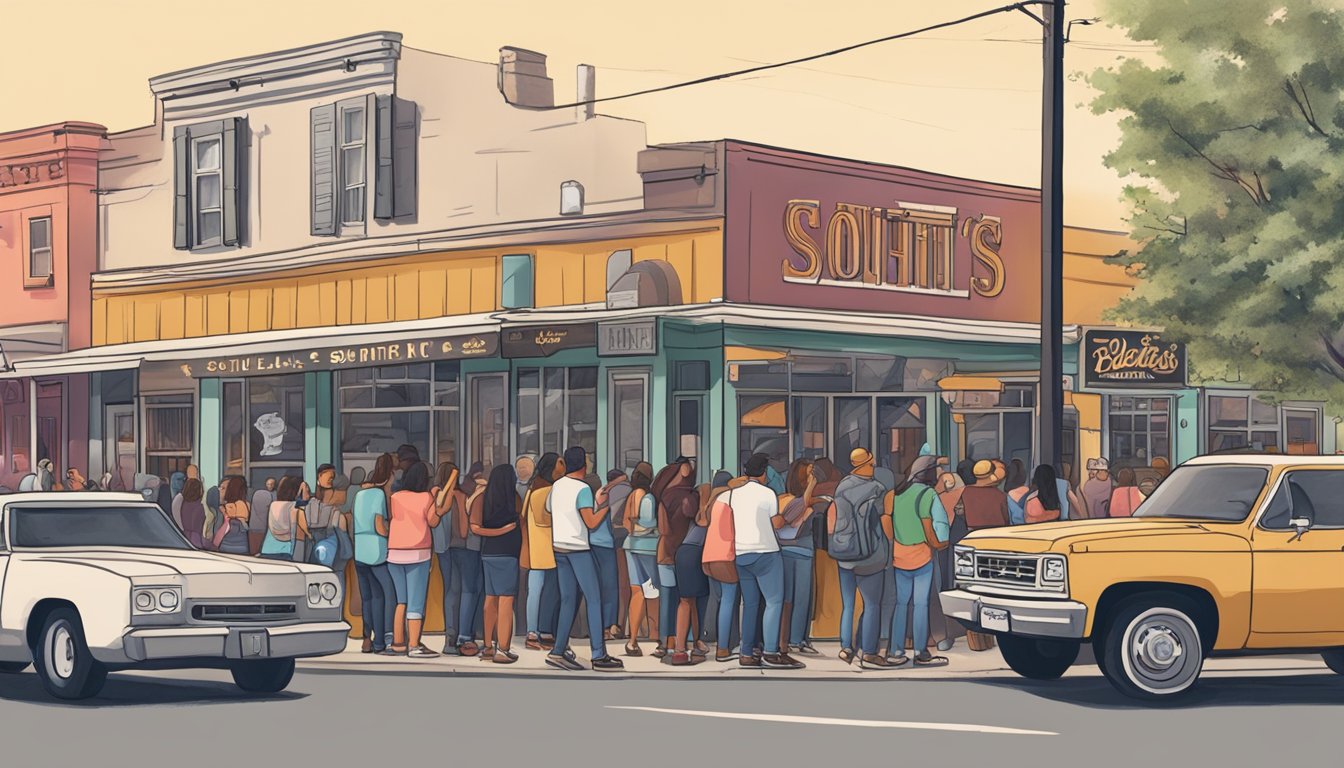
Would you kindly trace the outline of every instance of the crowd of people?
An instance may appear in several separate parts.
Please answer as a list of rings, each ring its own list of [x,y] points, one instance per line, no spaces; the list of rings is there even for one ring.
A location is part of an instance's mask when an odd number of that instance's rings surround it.
[[[317,468],[314,485],[292,475],[269,479],[253,490],[236,474],[206,489],[194,465],[157,482],[136,482],[145,498],[162,506],[194,547],[225,553],[321,564],[343,574],[353,566],[362,623],[362,652],[418,658],[457,654],[505,665],[516,662],[515,634],[552,667],[570,672],[585,669],[570,645],[586,635],[591,668],[602,672],[624,668],[607,643],[629,658],[647,652],[674,666],[713,660],[750,668],[803,669],[799,656],[817,655],[811,635],[820,578],[839,584],[841,660],[872,670],[941,665],[959,630],[942,617],[936,593],[952,586],[951,547],[970,531],[992,527],[1131,515],[1169,469],[1156,461],[1141,481],[1132,467],[1112,473],[1105,457],[1087,460],[1087,478],[1078,488],[1046,464],[1029,473],[1021,460],[964,461],[954,467],[925,449],[899,478],[863,447],[847,456],[851,471],[843,475],[829,458],[796,459],[781,473],[764,453],[751,454],[737,473],[719,470],[709,483],[697,484],[695,462],[682,456],[659,471],[645,462],[596,477],[589,453],[581,446],[493,467],[426,464],[414,446],[405,445],[346,477],[329,464]],[[424,627],[433,560],[442,582],[445,643],[441,652],[425,645]],[[40,466],[24,490],[98,490],[73,468],[57,483],[53,467]]]

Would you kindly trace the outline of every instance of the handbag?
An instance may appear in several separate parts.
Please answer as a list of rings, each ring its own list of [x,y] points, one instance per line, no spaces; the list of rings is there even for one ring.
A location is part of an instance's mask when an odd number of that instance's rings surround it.
[[[732,584],[738,583],[738,575],[735,563],[735,533],[733,513],[731,506],[732,491],[729,491],[727,502],[716,500],[712,503],[709,524],[706,529],[706,539],[702,554],[702,568],[706,575],[718,582]]]

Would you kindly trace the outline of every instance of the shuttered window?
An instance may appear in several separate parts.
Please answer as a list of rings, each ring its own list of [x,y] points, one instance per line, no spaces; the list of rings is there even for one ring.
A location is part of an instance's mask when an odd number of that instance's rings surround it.
[[[244,174],[248,134],[246,118],[227,118],[222,120],[174,128],[174,248],[186,250],[223,246],[238,246],[242,241],[246,214]]]
[[[367,205],[372,194],[375,219],[391,219],[415,215],[417,183],[417,110],[414,102],[391,96],[369,96],[313,108],[311,112],[312,188],[311,230],[314,235],[337,235],[342,226],[361,226],[367,219]],[[373,173],[371,191],[368,173]]]

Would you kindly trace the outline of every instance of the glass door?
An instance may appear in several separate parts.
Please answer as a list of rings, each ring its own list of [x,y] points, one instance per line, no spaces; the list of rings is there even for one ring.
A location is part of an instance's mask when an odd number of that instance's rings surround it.
[[[105,424],[104,465],[112,475],[111,490],[133,490],[138,461],[136,434],[135,407],[131,404],[106,406],[105,411]]]
[[[835,397],[832,402],[834,437],[834,449],[831,460],[842,473],[849,473],[852,469],[849,458],[854,449],[862,447],[874,452],[872,437],[872,417],[873,399],[869,397]]]
[[[906,476],[924,444],[928,441],[926,421],[927,400],[923,397],[879,397],[877,401],[877,441],[872,450],[878,459],[879,465],[888,468],[900,479]]]
[[[1285,453],[1297,455],[1311,455],[1320,453],[1319,428],[1320,415],[1318,411],[1311,409],[1285,407],[1282,412]]]
[[[694,460],[699,480],[708,479],[707,470],[702,460],[704,437],[706,433],[705,395],[681,395],[674,398],[674,423],[676,427],[672,436],[672,443],[669,453],[670,457],[684,456]]]
[[[649,373],[645,371],[613,370],[610,375],[608,395],[613,467],[629,472],[641,461],[648,460],[648,405]]]
[[[493,373],[468,376],[469,405],[468,412],[470,420],[468,426],[469,437],[467,462],[480,463],[486,476],[494,466],[509,462],[508,425],[508,373]]]

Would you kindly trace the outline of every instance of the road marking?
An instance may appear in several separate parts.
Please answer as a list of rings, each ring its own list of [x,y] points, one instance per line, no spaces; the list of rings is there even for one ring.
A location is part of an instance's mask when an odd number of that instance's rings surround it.
[[[871,720],[765,714],[685,710],[635,706],[606,706],[610,709],[724,719],[780,723],[923,730],[980,733],[1002,735],[1058,736],[1055,732],[1020,729],[996,726],[972,724]]]

